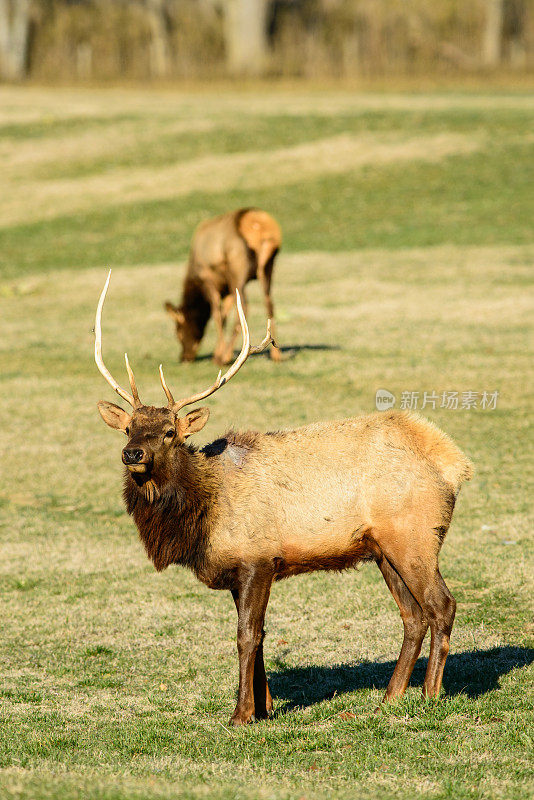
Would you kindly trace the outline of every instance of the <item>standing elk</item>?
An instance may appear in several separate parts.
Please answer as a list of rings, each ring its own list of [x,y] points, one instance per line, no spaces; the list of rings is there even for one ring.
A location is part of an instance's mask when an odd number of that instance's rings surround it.
[[[97,403],[101,416],[110,427],[123,431],[129,439],[122,452],[125,505],[134,519],[147,552],[158,571],[174,563],[189,567],[208,588],[230,590],[238,612],[239,693],[231,723],[238,725],[269,715],[273,708],[263,661],[264,618],[273,580],[317,570],[343,570],[363,560],[375,561],[399,608],[404,627],[402,650],[383,699],[390,700],[404,694],[429,626],[431,631],[430,653],[423,688],[424,697],[439,695],[456,605],[438,569],[438,555],[448,529],[461,483],[471,477],[472,464],[447,435],[429,422],[411,413],[392,411],[331,422],[320,422],[293,430],[269,433],[231,431],[199,450],[185,443],[189,436],[203,429],[209,417],[208,408],[197,408],[181,416],[182,408],[204,399],[225,385],[243,365],[251,352],[263,351],[271,342],[270,329],[259,347],[251,347],[246,319],[237,293],[237,307],[243,335],[243,347],[233,366],[207,390],[175,402],[160,365],[160,379],[169,403],[165,409],[142,405],[126,355],[131,394],[120,387],[103,364],[101,348],[101,313],[109,281],[109,275],[97,306],[95,325],[95,359],[99,370],[113,388],[134,410],[130,413],[107,401]]]
[[[193,238],[183,289],[181,304],[176,306],[167,301],[164,306],[175,322],[177,337],[182,346],[181,361],[194,361],[208,322],[211,315],[217,328],[217,342],[214,354],[214,361],[222,366],[230,361],[239,330],[239,322],[237,318],[230,341],[226,343],[224,331],[226,320],[233,306],[236,290],[240,292],[246,309],[245,284],[257,277],[262,287],[268,318],[273,319],[274,310],[271,294],[271,284],[274,261],[281,245],[281,232],[278,224],[267,212],[253,208],[243,208],[203,222],[197,229]],[[278,348],[271,349],[272,360],[279,361],[281,357]]]

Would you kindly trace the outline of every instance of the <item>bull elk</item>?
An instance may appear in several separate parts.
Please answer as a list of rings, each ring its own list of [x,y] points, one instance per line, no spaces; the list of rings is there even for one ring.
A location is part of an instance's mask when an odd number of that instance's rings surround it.
[[[182,408],[211,396],[236,374],[251,353],[264,350],[272,341],[269,329],[261,345],[252,348],[243,308],[237,293],[237,308],[243,335],[243,347],[235,363],[206,390],[175,402],[160,365],[160,380],[168,401],[167,408],[142,405],[132,371],[125,357],[132,393],[123,390],[104,366],[101,348],[101,313],[109,282],[109,275],[97,306],[95,326],[95,357],[98,368],[110,385],[133,409],[131,413],[110,402],[98,402],[99,413],[108,425],[125,433],[129,440],[123,449],[125,505],[134,519],[147,552],[158,571],[174,563],[188,567],[209,588],[230,590],[238,612],[239,693],[231,723],[238,725],[270,715],[272,704],[263,661],[264,619],[272,583],[285,577],[318,570],[342,570],[364,560],[375,561],[399,608],[404,627],[402,650],[383,699],[390,700],[404,694],[429,626],[431,631],[430,654],[423,687],[425,697],[439,695],[456,605],[440,573],[437,557],[448,529],[461,483],[471,477],[472,464],[448,436],[426,420],[407,412],[376,413],[333,422],[320,422],[293,430],[269,433],[229,431],[200,450],[185,441],[205,426],[210,412],[200,407],[181,415]]]
[[[181,361],[194,361],[208,322],[212,316],[217,330],[217,342],[214,353],[214,361],[222,366],[230,361],[239,331],[238,317],[229,342],[225,340],[224,328],[238,290],[246,307],[245,284],[256,277],[261,284],[268,318],[273,319],[274,311],[271,295],[271,284],[274,261],[281,245],[281,232],[278,224],[267,212],[253,208],[244,208],[204,221],[197,229],[194,235],[184,282],[181,302],[178,307],[167,301],[164,306],[175,323],[177,337],[182,347]],[[273,360],[280,361],[279,349],[273,348],[270,353]]]

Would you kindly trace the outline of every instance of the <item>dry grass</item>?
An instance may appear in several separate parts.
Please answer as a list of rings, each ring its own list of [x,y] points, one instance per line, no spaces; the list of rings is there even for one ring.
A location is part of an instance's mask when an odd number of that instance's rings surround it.
[[[181,113],[193,118],[202,110],[209,110],[209,114],[227,119],[236,114],[277,115],[283,113],[298,115],[309,114],[342,114],[355,109],[366,111],[377,109],[392,111],[430,110],[435,111],[532,109],[531,82],[527,82],[523,90],[521,83],[514,81],[523,91],[515,92],[496,90],[491,85],[486,93],[471,89],[460,91],[447,89],[441,92],[395,92],[385,90],[377,93],[364,92],[360,90],[336,91],[333,87],[301,90],[291,86],[253,85],[238,91],[227,86],[221,91],[212,91],[204,85],[189,91],[155,88],[150,90],[133,88],[93,89],[56,89],[29,87],[22,93],[16,87],[0,86],[0,120],[1,124],[30,123],[43,120],[104,117],[113,118],[119,109],[126,114],[139,114],[150,117]]]
[[[369,165],[408,161],[438,161],[452,155],[471,153],[482,146],[472,137],[459,134],[439,134],[412,138],[388,136],[381,142],[377,136],[354,137],[343,135],[294,146],[267,151],[207,156],[182,163],[168,164],[161,168],[147,167],[115,169],[94,176],[54,180],[21,180],[16,172],[6,175],[6,192],[0,199],[0,220],[6,226],[53,218],[70,213],[127,202],[131,203],[180,197],[196,192],[229,192],[237,188],[252,191],[293,182],[296,173],[303,179],[326,175],[344,174]],[[61,140],[55,155],[56,162],[61,159]]]
[[[108,126],[103,126],[96,137],[93,129],[76,131],[68,135],[60,136],[40,137],[37,146],[34,140],[24,141],[9,139],[0,142],[0,158],[5,160],[5,176],[14,179],[30,175],[38,167],[42,167],[60,161],[77,163],[81,160],[87,161],[119,153],[152,140],[162,133],[178,136],[185,133],[199,133],[211,130],[215,127],[215,121],[204,118],[172,121],[156,119],[152,121],[143,121],[142,126],[139,120],[115,120]]]

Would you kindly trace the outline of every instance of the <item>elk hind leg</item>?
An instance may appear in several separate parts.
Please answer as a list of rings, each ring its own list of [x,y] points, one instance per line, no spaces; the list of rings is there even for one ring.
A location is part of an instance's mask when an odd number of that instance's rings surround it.
[[[415,665],[420,653],[421,647],[429,625],[418,602],[414,598],[401,577],[383,554],[377,561],[378,566],[391,593],[399,608],[404,628],[404,638],[400,654],[392,676],[389,682],[383,701],[388,701],[403,695],[407,687]]]
[[[445,583],[438,569],[436,569],[434,581],[425,591],[424,601],[430,617],[431,639],[430,653],[423,688],[423,696],[428,697],[438,697],[441,689],[444,669],[449,650],[449,645],[456,609],[456,602]]]
[[[456,603],[441,575],[438,568],[436,555],[433,565],[426,568],[423,563],[417,561],[417,565],[408,571],[401,572],[403,578],[420,605],[426,618],[429,622],[431,633],[431,640],[429,658],[423,686],[423,697],[438,697],[441,689],[444,669],[449,650],[450,637],[454,620],[456,608]]]
[[[262,288],[267,316],[271,321],[271,332],[273,339],[277,340],[276,335],[274,317],[274,307],[271,295],[271,289],[272,273],[274,262],[278,249],[273,250],[272,244],[268,242],[263,242],[258,255],[258,278]],[[270,356],[272,360],[279,362],[282,358],[280,350],[276,347],[270,347]]]
[[[418,551],[407,549],[402,556],[397,557],[387,548],[380,545],[387,559],[402,579],[421,608],[425,619],[427,619],[431,630],[431,641],[429,658],[423,688],[423,696],[428,697],[437,697],[440,693],[444,668],[449,649],[449,643],[455,615],[456,603],[440,574],[437,561],[438,549],[423,547]]]

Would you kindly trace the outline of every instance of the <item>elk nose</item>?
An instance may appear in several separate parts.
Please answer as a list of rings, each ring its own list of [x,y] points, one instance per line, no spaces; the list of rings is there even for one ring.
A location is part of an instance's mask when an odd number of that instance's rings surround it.
[[[127,465],[136,464],[140,463],[144,455],[144,450],[137,448],[124,448],[122,452],[122,459],[124,464]]]

